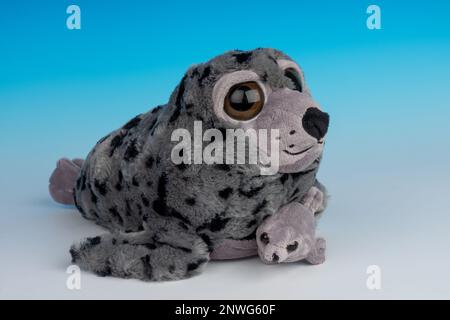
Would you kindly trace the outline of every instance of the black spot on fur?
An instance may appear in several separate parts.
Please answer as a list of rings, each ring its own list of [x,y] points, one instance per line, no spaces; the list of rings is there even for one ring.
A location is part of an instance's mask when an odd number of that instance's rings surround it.
[[[110,157],[113,156],[114,152],[123,144],[124,136],[125,135],[119,134],[113,138],[110,145],[111,148],[110,153]]]
[[[138,187],[140,186],[138,185],[140,185],[138,180],[136,176],[135,175],[132,179],[132,185]]]
[[[165,174],[163,173],[160,177],[158,183],[157,193],[159,198],[164,199],[166,199],[165,198],[167,194],[166,186],[167,184],[167,178]]]
[[[157,248],[156,244],[152,243],[148,243],[144,245],[144,246],[150,250],[153,250]]]
[[[258,204],[252,212],[253,215],[255,215],[261,212],[267,204],[267,200],[265,199],[259,204]]]
[[[240,194],[245,196],[246,197],[251,198],[256,195],[263,189],[264,189],[265,185],[266,184],[262,184],[261,186],[253,188],[249,190],[244,190],[241,188],[239,188],[239,192]]]
[[[71,257],[71,261],[72,263],[76,263],[80,258],[80,255],[78,251],[73,248],[71,248],[69,252],[70,252]]]
[[[112,244],[115,245],[117,244],[117,239],[115,238],[112,239]]]
[[[102,196],[104,196],[106,195],[108,191],[107,187],[106,182],[100,182],[99,180],[95,179],[94,184],[94,186]]]
[[[139,117],[142,115],[139,115],[137,116],[131,120],[126,124],[122,127],[124,128],[122,129],[129,130],[135,127],[140,123],[142,119]]]
[[[272,57],[274,56],[268,55],[267,54],[268,59],[278,66],[278,62],[277,62],[276,58]]]
[[[141,194],[142,203],[143,203],[145,207],[149,207],[150,203],[147,197],[146,198],[144,194]]]
[[[218,215],[212,219],[209,223],[206,223],[202,225],[197,228],[197,232],[206,229],[208,229],[213,232],[217,232],[223,230],[230,219],[231,218],[222,218]]]
[[[118,181],[116,185],[115,184],[115,188],[117,191],[121,191],[123,187],[122,186],[123,179],[123,175],[122,171],[119,170],[118,175]]]
[[[186,198],[185,201],[186,204],[190,206],[194,206],[196,202],[196,199],[194,198]]]
[[[151,168],[152,168],[154,162],[154,158],[151,156],[149,156],[146,161],[145,163],[146,167],[150,169]]]
[[[184,163],[181,163],[175,166],[180,170],[184,171],[187,167],[188,166]]]
[[[178,211],[174,209],[168,208],[169,210],[169,215],[170,215],[180,220],[189,225],[191,225],[191,222],[179,212]]]
[[[231,170],[231,169],[230,165],[224,164],[218,164],[214,165],[215,168],[222,171],[226,171],[227,172]]]
[[[210,76],[211,72],[211,68],[212,67],[208,66],[203,70],[203,72],[200,78],[199,79],[199,80],[200,86],[204,80],[208,77]]]
[[[233,55],[236,59],[237,62],[241,64],[246,62],[251,58],[252,54],[252,52],[241,52],[243,53],[238,53]]]
[[[96,274],[101,277],[111,276],[112,272],[111,264],[109,260],[106,260],[104,268],[101,270],[96,271]]]
[[[187,230],[190,228],[184,223],[182,222],[179,222],[179,225],[182,229]]]
[[[143,262],[144,273],[147,279],[151,279],[153,275],[153,269],[151,264],[150,257],[149,255],[144,256],[146,257],[141,258],[142,264]]]
[[[151,132],[151,135],[153,135],[156,123],[157,123],[158,118],[155,118],[152,122],[149,127],[149,131]]]
[[[233,190],[231,187],[228,187],[224,189],[219,191],[218,193],[220,197],[224,199],[228,199],[231,194],[232,194]]]
[[[86,241],[89,246],[95,246],[99,244],[100,244],[101,240],[102,239],[98,236],[91,238],[87,238],[87,240]]]
[[[113,207],[108,210],[115,219],[117,219],[120,224],[123,225],[123,219],[119,212],[118,211],[116,207]]]
[[[204,118],[200,115],[199,114],[195,114],[194,117],[197,121],[205,122]]]
[[[155,244],[163,246],[167,246],[177,250],[180,250],[187,253],[192,253],[192,250],[189,248],[178,246],[173,245],[168,243],[158,241],[157,236],[154,236],[152,239],[152,240]]]
[[[191,78],[194,78],[195,76],[199,76],[199,72],[198,68],[196,68],[192,71],[191,76]]]
[[[188,110],[193,108],[195,106],[192,104],[186,104],[185,108]]]
[[[185,81],[187,76],[184,76],[181,81],[179,86],[175,104],[178,110],[178,114],[175,119],[172,120],[173,114],[169,121],[171,122],[177,119],[178,117],[181,106],[182,99],[185,91]]]
[[[192,250],[188,248],[182,247],[178,247],[170,245],[168,246],[170,246],[176,249],[182,250],[183,252],[188,253],[192,253]],[[165,244],[167,245],[169,244]]]
[[[251,228],[253,226],[257,223],[257,221],[255,218],[253,221],[252,219],[249,223],[248,221],[247,228]]]
[[[171,116],[169,120],[169,122],[173,122],[177,119],[178,119],[179,116],[181,111],[181,107],[177,106],[176,107],[176,108]]]
[[[126,216],[131,216],[132,214],[131,206],[130,204],[130,200],[128,199],[125,200],[126,208],[125,207],[126,211]]]
[[[162,106],[158,106],[152,110],[151,113],[152,114],[159,112],[161,110]]]
[[[124,159],[124,160],[128,162],[134,159],[139,154],[139,150],[137,148],[136,140],[132,140],[127,148],[125,152]]]
[[[174,265],[170,265],[168,269],[169,273],[174,273],[175,271],[175,266]]]
[[[189,225],[191,225],[191,222],[189,220],[176,210],[167,206],[166,201],[167,192],[166,188],[167,182],[167,178],[165,174],[162,174],[160,178],[159,177],[157,192],[158,198],[154,201],[152,206],[156,213],[162,216],[171,216],[176,218],[180,220]]]
[[[285,183],[289,176],[289,175],[285,173],[285,174],[282,175],[280,179],[280,181],[283,185]]]
[[[97,204],[98,200],[98,197],[94,194],[92,190],[90,190],[91,200],[94,204]]]
[[[88,212],[90,212],[91,216],[93,216],[97,218],[99,218],[99,216],[97,212],[94,210],[92,209]]]
[[[199,259],[198,261],[191,263],[190,262],[187,266],[187,270],[188,272],[193,271],[197,269],[203,264],[208,261],[206,260],[208,259]]]
[[[213,249],[213,244],[209,236],[205,234],[200,234],[200,236],[204,242],[205,242],[208,247],[208,252],[212,252],[214,248]]]

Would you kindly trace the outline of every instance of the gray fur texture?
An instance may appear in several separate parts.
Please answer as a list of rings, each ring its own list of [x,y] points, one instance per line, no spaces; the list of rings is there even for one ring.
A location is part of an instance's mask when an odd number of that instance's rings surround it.
[[[298,204],[318,182],[315,177],[321,160],[324,136],[328,125],[328,117],[313,100],[305,82],[302,71],[289,57],[274,49],[257,49],[252,51],[231,51],[188,70],[166,104],[138,116],[100,140],[89,154],[81,169],[74,191],[74,203],[83,216],[108,229],[108,234],[88,239],[70,249],[73,262],[100,275],[154,281],[183,279],[199,273],[210,259],[212,252],[227,241],[238,243],[254,241],[257,227],[289,206],[293,220],[297,210],[301,217],[305,211]],[[171,133],[178,128],[184,128],[193,133],[193,121],[202,121],[204,130],[214,128],[222,131],[229,128],[273,128],[281,130],[280,173],[262,177],[258,165],[190,164],[175,165],[171,159],[171,149],[177,143],[171,142]],[[246,80],[254,76],[264,87],[266,95],[265,104],[260,114],[253,120],[244,122],[232,121],[222,113],[223,94],[234,82]],[[285,75],[286,65],[297,69],[302,89],[297,91],[291,78]],[[316,204],[317,210],[323,210],[324,204]],[[313,119],[319,113],[322,123]],[[255,254],[251,250],[242,256]],[[301,235],[307,231],[298,230]],[[309,202],[318,200],[314,197]]]

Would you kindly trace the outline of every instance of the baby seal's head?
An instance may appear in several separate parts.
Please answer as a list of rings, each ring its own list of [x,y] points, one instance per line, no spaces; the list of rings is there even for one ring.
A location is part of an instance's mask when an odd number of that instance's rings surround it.
[[[213,59],[206,63],[191,67],[172,96],[170,104],[175,105],[184,121],[202,121],[204,129],[212,128],[223,129],[229,128],[256,129],[267,129],[268,133],[273,129],[279,129],[279,171],[287,173],[303,171],[321,156],[329,122],[329,115],[321,110],[320,106],[314,101],[306,84],[302,69],[292,60],[282,52],[272,49],[258,49],[250,51],[230,51]],[[268,146],[264,152],[269,155],[271,151]]]
[[[256,237],[258,248],[258,253],[262,261],[268,264],[288,262],[298,261],[307,258],[314,245],[314,227],[308,223],[300,220],[307,218],[295,210],[290,210],[284,207],[280,212],[265,219],[257,230]]]

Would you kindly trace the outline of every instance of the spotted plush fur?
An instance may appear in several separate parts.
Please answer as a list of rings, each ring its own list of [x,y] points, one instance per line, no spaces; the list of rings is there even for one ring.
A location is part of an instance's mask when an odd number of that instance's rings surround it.
[[[167,104],[135,117],[120,128],[101,139],[88,156],[77,179],[74,194],[75,204],[83,216],[108,229],[109,233],[88,239],[70,249],[73,262],[102,276],[112,276],[156,281],[182,279],[200,272],[207,263],[213,250],[228,240],[254,240],[256,230],[265,218],[277,213],[284,205],[301,200],[316,183],[316,175],[320,162],[320,155],[306,169],[299,172],[262,176],[256,165],[175,165],[171,160],[171,151],[175,143],[170,140],[172,130],[183,127],[193,133],[193,122],[197,120],[203,122],[203,130],[210,128],[226,129],[227,125],[218,119],[212,110],[212,91],[215,83],[223,74],[238,70],[254,70],[266,84],[275,90],[288,87],[290,80],[284,76],[277,64],[278,59],[290,59],[285,54],[272,49],[258,49],[251,51],[232,51],[189,69],[171,96]]]

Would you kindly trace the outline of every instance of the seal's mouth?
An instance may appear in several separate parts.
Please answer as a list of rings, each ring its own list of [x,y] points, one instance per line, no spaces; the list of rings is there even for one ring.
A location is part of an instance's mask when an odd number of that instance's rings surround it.
[[[315,145],[311,146],[301,151],[297,152],[291,152],[287,150],[282,150],[286,153],[293,156],[299,155],[305,153],[314,147],[314,146]]]

